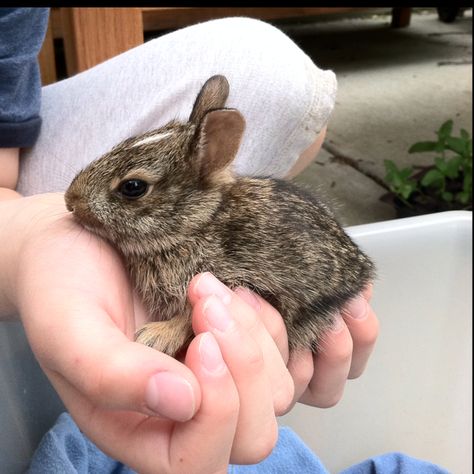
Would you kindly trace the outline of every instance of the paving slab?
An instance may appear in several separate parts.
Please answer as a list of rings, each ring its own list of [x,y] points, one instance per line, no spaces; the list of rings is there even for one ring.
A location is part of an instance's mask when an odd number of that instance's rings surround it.
[[[335,109],[330,121],[325,145],[331,155],[341,155],[353,160],[359,171],[323,155],[298,178],[306,184],[322,190],[339,203],[338,211],[343,221],[353,224],[372,222],[393,218],[394,213],[378,200],[385,190],[363,173],[383,179],[385,175],[384,160],[389,159],[401,166],[432,164],[433,155],[424,153],[408,154],[409,147],[415,142],[436,139],[435,132],[445,120],[453,119],[455,132],[464,127],[472,136],[472,10],[467,11],[453,23],[440,22],[434,9],[414,9],[410,26],[398,29],[390,28],[390,12],[385,13],[340,17],[326,21],[319,19],[309,23],[298,23],[282,27],[313,59],[320,67],[334,70],[338,78],[338,94]]]

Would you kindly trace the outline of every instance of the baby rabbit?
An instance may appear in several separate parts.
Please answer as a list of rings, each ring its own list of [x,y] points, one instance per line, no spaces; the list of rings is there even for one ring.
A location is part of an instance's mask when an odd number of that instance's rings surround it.
[[[333,325],[336,312],[350,299],[362,291],[374,277],[374,267],[371,261],[350,239],[327,208],[313,196],[286,181],[276,179],[239,177],[233,175],[230,166],[238,150],[245,126],[244,118],[236,109],[224,108],[230,86],[224,76],[216,75],[206,81],[196,99],[188,123],[173,121],[161,128],[124,141],[80,172],[73,180],[65,195],[66,206],[83,226],[110,241],[123,255],[133,283],[148,310],[151,321],[136,332],[136,340],[173,356],[186,347],[193,336],[190,305],[187,299],[187,287],[193,276],[200,272],[209,271],[231,288],[244,286],[259,294],[280,312],[286,324],[290,349],[309,348],[316,351],[323,335]]]

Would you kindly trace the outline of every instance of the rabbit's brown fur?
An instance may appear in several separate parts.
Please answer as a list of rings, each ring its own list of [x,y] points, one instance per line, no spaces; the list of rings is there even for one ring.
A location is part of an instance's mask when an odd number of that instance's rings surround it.
[[[198,272],[209,271],[230,287],[245,286],[260,294],[279,310],[286,324],[290,349],[305,348],[317,349],[323,335],[334,322],[335,313],[350,299],[362,291],[374,277],[373,263],[352,241],[337,222],[329,209],[310,194],[283,180],[237,177],[231,173],[229,167],[237,152],[244,129],[244,119],[237,110],[224,108],[229,86],[223,76],[214,76],[206,82],[196,100],[188,123],[172,122],[157,130],[126,140],[78,174],[65,195],[67,206],[84,226],[109,240],[123,254],[133,282],[151,316],[151,321],[137,332],[137,340],[173,356],[193,338],[191,323],[191,309],[186,297],[187,285]],[[121,194],[121,184],[130,180],[138,180],[147,183],[147,191],[142,197],[131,199]]]

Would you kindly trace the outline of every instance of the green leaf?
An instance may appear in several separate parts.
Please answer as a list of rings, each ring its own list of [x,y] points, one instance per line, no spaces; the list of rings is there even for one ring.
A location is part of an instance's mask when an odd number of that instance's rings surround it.
[[[451,159],[446,163],[446,169],[444,173],[448,178],[454,179],[458,177],[462,161],[462,157],[455,157]]]
[[[461,129],[460,132],[461,138],[467,141],[470,139],[470,135],[469,134],[465,129]]]
[[[384,160],[384,162],[385,168],[387,172],[393,172],[397,171],[397,168],[395,164],[392,160]]]
[[[447,137],[451,135],[453,127],[453,121],[450,119],[441,125],[441,126],[437,133],[440,141],[444,142]]]
[[[403,181],[400,176],[399,174],[394,174],[392,178],[392,183],[397,189],[403,185]]]
[[[446,169],[447,171],[448,164],[444,158],[440,157],[436,157],[435,159],[435,163],[438,170],[441,171],[442,174],[446,174]]]
[[[442,199],[448,202],[452,202],[454,197],[452,193],[450,192],[444,191],[446,192],[442,192],[441,195]]]
[[[396,173],[396,169],[394,164],[392,161],[388,160],[384,160],[384,163],[386,171],[386,175],[385,179],[388,181],[391,181],[393,174]]]
[[[435,187],[442,187],[444,183],[444,179],[445,179],[443,175],[440,171],[436,169],[432,169],[425,174],[422,179],[421,182],[422,185],[428,187],[430,186]]]
[[[417,183],[414,181],[409,179],[413,172],[413,168],[409,168],[399,169],[395,163],[391,160],[384,160],[385,168],[387,172],[385,179],[389,185],[392,192],[406,200],[417,187]]]
[[[446,140],[446,148],[451,150],[460,155],[464,155],[467,151],[467,142],[461,138],[457,137],[447,137]]]
[[[408,179],[411,175],[413,171],[413,169],[411,168],[404,168],[399,171],[400,178],[404,181]]]
[[[414,144],[409,148],[408,153],[413,153],[431,151],[439,151],[438,148],[438,142],[428,141],[424,141],[422,142],[418,142]]]
[[[385,179],[388,183],[390,183],[397,189],[405,183],[413,172],[413,168],[409,168],[399,169],[396,165],[392,160],[384,160],[384,164],[387,172]]]
[[[404,199],[408,199],[412,193],[416,188],[416,186],[412,183],[409,182],[404,184],[400,187],[399,192]]]

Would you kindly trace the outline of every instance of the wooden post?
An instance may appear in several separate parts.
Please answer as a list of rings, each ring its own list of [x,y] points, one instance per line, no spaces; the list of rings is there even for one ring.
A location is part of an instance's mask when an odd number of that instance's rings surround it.
[[[54,45],[52,29],[52,22],[50,17],[46,34],[42,47],[38,56],[39,65],[40,65],[41,80],[43,86],[49,84],[56,82],[57,78]]]
[[[143,43],[144,39],[141,8],[61,8],[61,19],[68,77],[73,75]]]
[[[392,17],[391,28],[398,28],[405,27],[409,26],[411,17],[411,13],[412,7],[394,7],[392,10]]]

